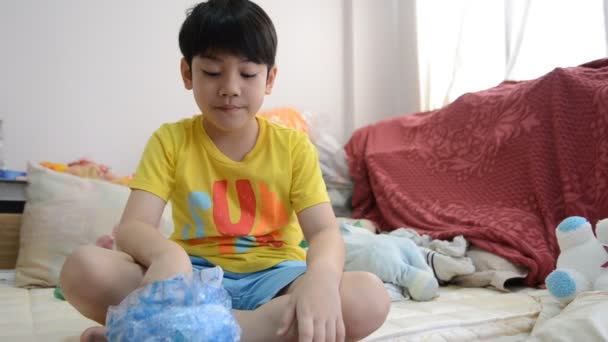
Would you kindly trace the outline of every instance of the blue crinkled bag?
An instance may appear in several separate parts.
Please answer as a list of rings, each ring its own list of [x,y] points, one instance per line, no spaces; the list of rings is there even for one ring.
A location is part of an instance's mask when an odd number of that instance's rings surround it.
[[[109,341],[158,341],[231,342],[240,340],[240,328],[231,311],[231,297],[221,285],[223,274],[222,268],[216,267],[199,271],[194,271],[192,275],[178,275],[167,280],[153,283],[132,292],[118,306],[111,306],[108,311],[106,321],[107,328],[106,335]]]

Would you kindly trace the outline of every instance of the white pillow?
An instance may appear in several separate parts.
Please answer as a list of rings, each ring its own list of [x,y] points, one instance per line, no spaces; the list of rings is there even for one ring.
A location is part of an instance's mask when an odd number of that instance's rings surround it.
[[[547,320],[539,320],[531,333],[531,337],[528,341],[549,341],[553,342],[568,341],[608,341],[608,324],[606,324],[606,317],[608,317],[608,291],[588,291],[580,294],[557,315]]]

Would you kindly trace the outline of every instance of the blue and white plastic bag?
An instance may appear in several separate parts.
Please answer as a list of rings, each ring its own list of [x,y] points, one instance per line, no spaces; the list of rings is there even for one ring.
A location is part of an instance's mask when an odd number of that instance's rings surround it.
[[[221,268],[217,267],[200,271],[194,271],[192,275],[178,275],[165,281],[155,282],[132,292],[118,305],[109,308],[106,320],[107,329],[106,336],[110,342],[133,341],[156,341],[231,342],[240,340],[240,328],[231,311],[231,298],[227,291],[221,286],[223,275]]]

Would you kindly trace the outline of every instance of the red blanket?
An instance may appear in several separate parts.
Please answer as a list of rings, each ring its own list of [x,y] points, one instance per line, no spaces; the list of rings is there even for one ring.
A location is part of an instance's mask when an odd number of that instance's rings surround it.
[[[345,146],[351,174],[355,184],[353,197],[354,217],[375,220],[384,231],[406,226],[438,239],[450,239],[461,234],[475,245],[529,268],[527,285],[539,285],[554,268],[559,251],[554,232],[556,225],[567,216],[575,215],[587,217],[591,223],[608,216],[608,58],[573,68],[559,68],[538,79],[524,82],[506,82],[488,90],[464,95],[442,109],[419,114],[402,116],[359,129]]]

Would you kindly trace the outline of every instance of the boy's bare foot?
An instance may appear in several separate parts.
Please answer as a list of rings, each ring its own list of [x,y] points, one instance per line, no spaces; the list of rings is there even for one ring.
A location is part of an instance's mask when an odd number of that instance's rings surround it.
[[[96,243],[96,246],[108,249],[113,249],[114,245],[114,239],[112,236],[108,235],[104,235],[97,238],[95,245]]]
[[[105,336],[106,328],[101,326],[94,326],[96,327],[91,327],[87,329],[81,334],[80,339],[81,342],[106,342],[107,340]]]

